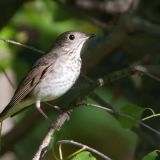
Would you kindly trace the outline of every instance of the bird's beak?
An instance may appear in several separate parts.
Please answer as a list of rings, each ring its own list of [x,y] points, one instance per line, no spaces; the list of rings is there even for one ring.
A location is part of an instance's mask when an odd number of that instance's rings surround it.
[[[91,39],[91,38],[95,37],[95,34],[86,34],[87,39]]]

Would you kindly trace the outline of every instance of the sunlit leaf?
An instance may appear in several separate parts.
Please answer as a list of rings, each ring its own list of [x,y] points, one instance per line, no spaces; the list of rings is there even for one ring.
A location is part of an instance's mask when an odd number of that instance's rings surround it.
[[[71,159],[72,160],[96,160],[96,159],[90,152],[86,151],[82,152],[81,152]]]
[[[151,152],[144,156],[143,160],[158,160],[160,157],[160,151],[156,150],[152,152]]]

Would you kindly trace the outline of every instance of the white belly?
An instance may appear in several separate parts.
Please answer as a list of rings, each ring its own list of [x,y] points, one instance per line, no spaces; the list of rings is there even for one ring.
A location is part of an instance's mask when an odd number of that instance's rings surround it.
[[[63,63],[59,63],[59,61],[63,62],[61,61],[63,60],[58,60],[53,67],[53,71],[48,74],[47,75],[47,76],[43,78],[39,84],[37,85],[33,91],[33,94],[36,100],[47,101],[53,100],[61,96],[69,90],[73,85],[77,79],[79,75],[80,71],[81,65],[77,63],[73,63],[72,61],[67,61],[68,63],[66,64],[65,62]]]

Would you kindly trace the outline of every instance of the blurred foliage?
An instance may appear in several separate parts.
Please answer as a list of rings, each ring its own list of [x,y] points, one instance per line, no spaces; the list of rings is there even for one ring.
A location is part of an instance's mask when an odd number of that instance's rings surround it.
[[[20,7],[6,26],[1,29],[0,34],[0,38],[10,39],[33,46],[46,52],[50,49],[56,38],[60,33],[70,30],[76,30],[88,33],[97,33],[96,38],[87,45],[84,51],[87,56],[89,51],[93,52],[110,38],[106,32],[90,23],[74,16],[75,13],[57,5],[57,3],[51,0],[33,0],[31,1],[26,1],[23,6]],[[136,153],[138,155],[142,151],[136,152],[136,148],[139,141],[143,140],[144,136],[139,136],[133,129],[139,129],[139,124],[121,116],[115,116],[102,110],[93,108],[76,108],[70,119],[56,135],[53,139],[53,143],[50,147],[50,149],[45,157],[46,160],[50,159],[54,159],[54,155],[57,150],[56,142],[60,139],[74,139],[85,144],[93,147],[115,160],[133,160]],[[111,104],[113,108],[112,109],[118,112],[122,112],[130,115],[138,119],[142,117],[146,117],[146,108],[152,108],[159,112],[159,100],[156,95],[159,95],[159,88],[152,85],[153,81],[155,85],[159,86],[159,82],[148,80],[148,76],[143,79],[135,74],[134,76],[123,79],[102,88],[99,88],[94,91],[94,94],[99,97],[104,104]],[[91,78],[95,79],[114,71],[127,67],[135,62],[133,57],[140,56],[140,53],[145,51],[146,47],[141,39],[137,41],[136,34],[126,42],[124,48],[119,47],[115,47],[113,51],[109,54],[88,74]],[[5,69],[12,69],[16,76],[17,86],[31,66],[41,55],[31,50],[0,41],[0,65]],[[35,152],[47,131],[49,124],[45,119],[41,119],[28,133],[21,137],[13,147],[8,149],[16,155],[17,159],[29,160]],[[96,159],[87,152],[82,152],[75,156],[72,160],[77,160],[79,159],[92,160]],[[72,146],[63,147],[63,154],[68,155],[74,151],[76,147]],[[158,155],[156,151],[145,156],[143,160],[153,160]],[[94,99],[91,95],[86,98],[85,102],[90,103],[99,104],[101,101]],[[149,149],[144,150],[144,154],[148,153],[157,147],[152,142],[149,145]],[[15,119],[19,122],[27,115],[26,111]],[[57,115],[54,111],[50,113],[50,118],[54,120]],[[138,42],[139,52],[137,52],[137,47],[134,51],[134,41]],[[154,90],[154,94],[148,95],[153,88],[158,90]],[[144,35],[140,34],[141,38],[147,40]],[[145,85],[151,87],[146,89],[141,86]],[[159,63],[159,59],[155,58],[154,62]],[[160,137],[154,136],[155,139],[160,141]],[[125,54],[129,50],[132,54]],[[92,60],[87,62],[88,64],[92,63]],[[127,42],[132,42],[128,45],[126,45]],[[142,45],[144,45],[141,50]],[[158,120],[157,123],[159,127]]]
[[[157,149],[156,151],[154,151],[146,155],[143,159],[144,160],[158,160],[160,155],[159,153],[160,153]]]

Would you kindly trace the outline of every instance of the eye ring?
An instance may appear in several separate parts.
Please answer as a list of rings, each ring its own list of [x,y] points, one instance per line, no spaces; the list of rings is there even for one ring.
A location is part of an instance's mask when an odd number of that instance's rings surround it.
[[[75,38],[75,37],[72,33],[70,36],[69,34],[69,39],[72,40],[76,39]]]

